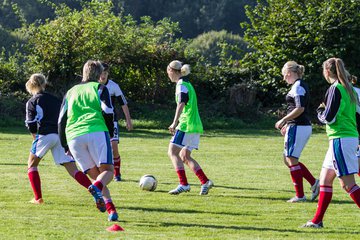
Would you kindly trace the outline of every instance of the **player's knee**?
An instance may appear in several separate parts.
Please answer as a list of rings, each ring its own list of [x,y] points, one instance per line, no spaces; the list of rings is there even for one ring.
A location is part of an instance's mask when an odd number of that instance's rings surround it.
[[[189,163],[189,159],[187,155],[187,154],[182,151],[181,150],[180,154],[179,154],[182,161],[182,162],[186,164],[188,161]]]

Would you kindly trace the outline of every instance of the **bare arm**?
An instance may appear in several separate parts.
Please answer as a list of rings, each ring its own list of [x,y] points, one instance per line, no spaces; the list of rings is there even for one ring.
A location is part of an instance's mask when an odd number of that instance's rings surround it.
[[[122,109],[124,113],[126,121],[126,127],[128,131],[131,131],[133,128],[132,120],[130,114],[129,109],[127,105],[122,105]]]

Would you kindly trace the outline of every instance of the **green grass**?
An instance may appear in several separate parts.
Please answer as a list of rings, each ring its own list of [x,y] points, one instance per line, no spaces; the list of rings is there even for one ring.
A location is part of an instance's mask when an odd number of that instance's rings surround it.
[[[276,130],[241,129],[237,130],[214,130],[206,132],[201,139],[200,150],[193,153],[193,157],[198,160],[206,173],[214,182],[215,186],[207,196],[199,196],[200,185],[193,173],[188,170],[187,175],[192,188],[191,192],[176,196],[172,196],[166,193],[177,185],[177,177],[167,156],[167,148],[170,136],[165,130],[136,129],[132,132],[122,132],[120,145],[122,160],[122,173],[125,181],[118,183],[112,182],[109,186],[121,220],[119,224],[124,228],[124,232],[110,233],[104,230],[112,224],[107,221],[107,215],[97,211],[89,193],[68,176],[64,168],[55,166],[50,154],[46,155],[39,168],[45,205],[35,206],[27,203],[33,196],[27,177],[27,158],[32,138],[23,128],[7,129],[2,128],[0,132],[1,170],[0,217],[0,239],[223,239],[358,239],[360,232],[359,210],[346,193],[335,183],[333,200],[325,216],[323,229],[305,229],[298,227],[313,217],[316,207],[316,202],[293,204],[285,203],[294,193],[288,170],[282,163],[282,138]],[[327,138],[321,129],[316,130],[303,153],[302,160],[317,177],[319,173],[327,146]],[[155,192],[147,192],[139,190],[138,181],[143,174],[154,174],[158,180],[158,187]],[[304,183],[306,194],[310,196],[309,184]]]

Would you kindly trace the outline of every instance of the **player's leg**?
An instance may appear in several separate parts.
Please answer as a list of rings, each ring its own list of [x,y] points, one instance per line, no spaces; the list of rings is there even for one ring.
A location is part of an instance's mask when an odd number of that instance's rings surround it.
[[[113,153],[114,169],[114,180],[118,182],[122,180],[121,177],[121,157],[120,155],[118,146],[119,142],[117,141],[111,141],[112,149]]]
[[[38,166],[41,159],[36,156],[32,153],[30,153],[28,159],[28,177],[33,191],[34,197],[30,202],[35,204],[39,204],[43,203],[42,197],[41,186],[41,181],[40,176],[38,170]]]
[[[58,136],[56,136],[57,142],[57,144],[51,149],[55,164],[59,165],[63,165],[71,177],[73,177],[79,184],[83,186],[87,189],[91,185],[91,181],[89,179],[83,172],[79,171],[77,167],[74,159],[70,156],[66,155],[63,148],[62,147]]]
[[[42,158],[48,151],[50,149],[56,144],[56,140],[51,133],[47,135],[36,135],[36,137],[32,144],[32,147],[28,159],[28,177],[34,194],[34,198],[30,202],[34,204],[41,204],[43,203],[41,187],[41,181],[40,176],[38,171],[38,167],[39,163]]]
[[[69,174],[71,176],[81,185],[87,189],[89,188],[92,183],[91,182],[89,178],[83,172],[78,169],[75,163],[76,162],[66,162],[68,163],[64,163],[63,165]]]
[[[303,185],[303,178],[301,168],[298,162],[298,159],[293,157],[286,157],[286,161],[288,162],[289,166],[290,173],[293,184],[296,192],[296,196],[287,201],[292,203],[297,202],[302,202],[306,200],[306,198],[304,194]]]
[[[179,194],[183,192],[187,192],[190,191],[190,186],[188,183],[184,167],[184,165],[179,155],[180,149],[181,151],[181,146],[178,145],[171,142],[170,143],[168,149],[168,155],[178,176],[179,182],[179,183],[178,187],[170,191],[169,190],[169,194],[175,194],[173,195]]]
[[[334,139],[334,144],[336,147],[334,153],[335,159],[333,163],[340,181],[342,187],[350,196],[360,209],[360,187],[356,184],[354,174],[358,174],[359,164],[358,159],[356,155],[358,143],[357,139],[353,138],[341,138],[339,139]]]
[[[114,123],[114,130],[113,137],[111,140],[112,150],[113,154],[114,168],[114,180],[117,181],[121,181],[121,170],[120,172],[121,166],[121,158],[119,152],[118,146],[119,142],[119,128],[118,123],[116,120]]]
[[[114,169],[110,139],[108,132],[98,132],[96,133],[91,133],[89,139],[90,139],[89,148],[89,152],[91,156],[95,161],[98,169],[98,175],[94,176],[91,172],[92,170],[89,171],[89,173],[93,179],[95,179],[94,185],[101,191],[104,199],[105,207],[109,214],[109,220],[116,221],[118,218],[115,207],[113,203],[111,198],[109,188],[108,190],[107,185],[112,181],[114,173]]]
[[[191,157],[191,147],[185,147],[180,151],[179,155],[183,162],[184,163],[194,172],[200,181],[201,182],[201,186],[200,195],[204,195],[208,194],[209,191],[214,185],[212,181],[208,179],[208,178],[197,161]]]
[[[290,202],[301,202],[307,200],[304,194],[303,185],[303,172],[307,173],[307,168],[303,165],[299,164],[299,158],[311,134],[311,126],[306,126],[288,125],[286,131],[284,138],[284,153],[285,159],[289,168],[292,181],[294,185],[296,193],[296,196],[287,201]],[[315,185],[315,178],[313,183]],[[304,168],[302,170],[302,165]]]
[[[116,210],[116,208],[112,200],[110,193],[110,191],[106,185],[104,185],[102,189],[102,193],[104,198],[105,204],[106,209],[108,213],[108,220],[111,221],[118,221],[118,214]],[[99,179],[100,175],[104,172],[110,171],[111,172],[113,167],[112,165],[102,164],[100,167],[100,172],[101,172],[97,179]],[[111,173],[111,175],[109,183],[112,179],[112,175]],[[101,182],[106,182],[106,180],[101,180]]]
[[[89,134],[84,134],[86,135],[79,136],[68,142],[69,148],[74,158],[83,172],[87,174],[92,179],[94,183],[89,186],[88,190],[93,197],[97,208],[102,212],[106,212],[105,203],[101,191],[96,185],[103,185],[100,183],[96,183],[96,179],[100,173],[96,163],[89,152],[89,150],[95,144],[89,145],[89,138],[90,138]]]
[[[323,227],[323,218],[326,211],[331,201],[333,193],[333,187],[332,189],[333,182],[336,176],[334,169],[326,168],[326,166],[324,163],[320,176],[320,191],[318,203],[316,212],[312,220],[308,221],[303,227],[307,227],[318,228]]]

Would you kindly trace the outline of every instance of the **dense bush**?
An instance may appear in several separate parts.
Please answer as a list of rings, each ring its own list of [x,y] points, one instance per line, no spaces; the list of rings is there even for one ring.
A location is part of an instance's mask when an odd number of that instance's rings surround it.
[[[330,57],[339,57],[344,60],[351,73],[358,75],[360,71],[359,64],[360,46],[357,42],[360,31],[360,1],[346,0],[305,1],[301,0],[268,0],[259,2],[255,8],[248,7],[246,13],[250,20],[250,24],[244,23],[243,25],[246,29],[244,39],[254,51],[247,54],[242,63],[250,68],[262,90],[261,98],[264,104],[270,105],[283,100],[283,94],[288,88],[282,80],[281,69],[286,61],[294,60],[306,67],[305,78],[309,84],[312,92],[312,104],[317,105],[322,99],[326,85],[321,75],[321,66],[323,61]]]

